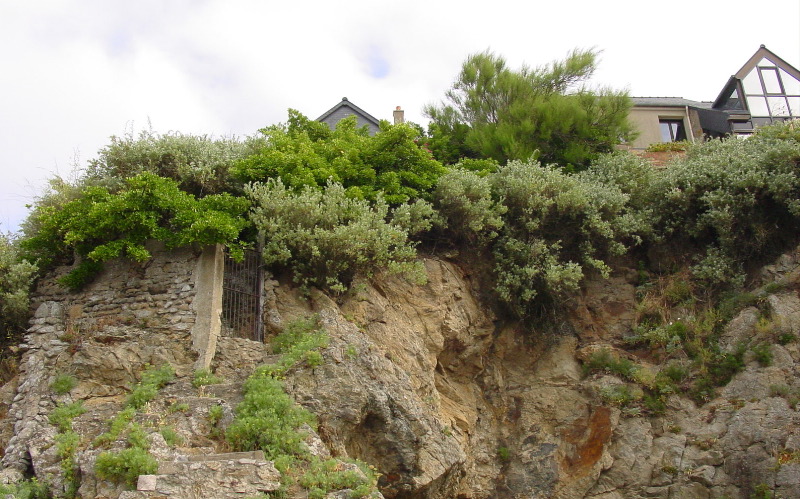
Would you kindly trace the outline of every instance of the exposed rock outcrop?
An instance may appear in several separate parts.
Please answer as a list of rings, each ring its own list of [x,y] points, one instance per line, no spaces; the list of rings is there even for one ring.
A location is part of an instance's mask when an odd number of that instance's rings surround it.
[[[306,442],[319,455],[362,459],[379,469],[381,492],[391,498],[530,498],[747,497],[758,491],[774,492],[777,497],[800,497],[800,415],[794,395],[800,393],[800,348],[790,335],[800,332],[798,251],[762,271],[762,284],[781,283],[762,296],[770,311],[769,332],[757,308],[745,308],[726,327],[719,341],[723,351],[766,342],[768,335],[786,334],[787,341],[769,346],[771,365],[765,366],[748,353],[746,367],[702,407],[683,396],[672,395],[662,416],[643,417],[603,403],[597,393],[623,381],[611,373],[586,377],[580,366],[590,353],[606,347],[632,357],[638,353],[620,350],[636,318],[635,272],[625,271],[587,285],[555,333],[530,334],[519,324],[501,321],[479,297],[478,282],[457,265],[433,257],[425,260],[429,283],[419,287],[395,277],[380,276],[336,300],[317,292],[303,298],[296,289],[268,281],[267,330],[279,331],[294,318],[317,314],[330,339],[318,367],[298,366],[285,373],[285,387],[297,402],[317,415],[319,435]],[[51,300],[42,302],[26,339],[19,379],[0,390],[0,415],[7,410],[0,432],[5,439],[4,476],[33,472],[63,492],[68,487],[54,441],[57,431],[47,417],[57,405],[81,399],[87,411],[72,422],[83,443],[76,455],[81,497],[225,497],[225,488],[247,494],[268,490],[280,480],[270,462],[253,458],[220,459],[204,463],[199,456],[227,451],[217,434],[231,419],[242,396],[241,383],[258,365],[275,360],[268,346],[244,339],[220,337],[212,367],[227,382],[195,389],[190,383],[196,357],[187,328],[165,324],[92,322],[93,327],[76,331],[66,308]],[[104,447],[89,444],[106,430],[146,365],[172,364],[178,376],[135,419],[146,431],[151,453],[162,463],[158,474],[143,478],[139,492],[96,478],[94,462]],[[79,383],[68,395],[55,395],[49,386],[57,373],[70,373]],[[167,444],[157,428],[173,428],[180,442]],[[208,417],[212,406],[219,407],[217,419]],[[121,437],[107,449],[125,446]]]

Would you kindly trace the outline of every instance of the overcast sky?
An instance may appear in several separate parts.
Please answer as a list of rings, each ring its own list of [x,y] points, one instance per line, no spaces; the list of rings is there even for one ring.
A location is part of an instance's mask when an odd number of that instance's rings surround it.
[[[390,119],[395,105],[404,107],[407,119],[423,124],[422,105],[440,100],[468,54],[488,49],[506,57],[511,66],[538,66],[563,57],[573,48],[596,48],[603,52],[593,84],[629,90],[631,96],[678,96],[696,100],[713,100],[728,80],[762,44],[796,67],[800,67],[800,0],[722,1],[532,1],[410,0],[398,1],[138,0],[0,0],[0,231],[14,231],[27,214],[27,208],[52,174],[70,175],[75,165],[84,166],[111,137],[151,126],[156,133],[173,131],[220,136],[248,136],[265,125],[285,121],[287,108],[294,108],[314,119],[345,97],[377,118]]]

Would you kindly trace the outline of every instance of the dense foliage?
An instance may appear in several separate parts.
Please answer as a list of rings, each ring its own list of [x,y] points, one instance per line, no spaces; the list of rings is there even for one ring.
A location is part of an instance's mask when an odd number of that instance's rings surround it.
[[[444,169],[429,153],[418,144],[419,130],[408,124],[393,125],[383,122],[380,131],[374,136],[369,136],[365,129],[358,129],[354,116],[343,119],[332,132],[326,124],[310,120],[296,111],[290,110],[289,124],[272,126],[261,131],[266,140],[264,145],[257,153],[235,163],[234,173],[242,181],[265,181],[271,178],[280,178],[286,186],[296,189],[310,186],[323,187],[330,181],[342,184],[351,198],[375,200],[379,194],[391,205],[422,197],[431,190]]]
[[[143,131],[136,137],[131,133],[121,137],[111,136],[111,143],[98,152],[98,157],[88,162],[87,179],[109,184],[117,184],[122,180],[145,173],[150,173],[177,181],[182,190],[197,196],[226,192],[235,187],[230,171],[232,164],[236,161],[253,153],[262,141],[258,139],[238,140],[234,138],[223,138],[217,139],[207,136],[196,136],[177,133],[159,134],[149,131]]]
[[[19,335],[24,328],[27,320],[28,310],[28,295],[33,278],[37,269],[35,265],[20,258],[16,242],[11,236],[0,234],[0,350],[4,347],[9,340],[18,339]]]
[[[249,222],[242,216],[249,205],[246,200],[226,193],[198,198],[179,189],[177,182],[151,173],[143,173],[126,180],[122,188],[114,193],[106,187],[92,186],[85,187],[80,196],[61,205],[42,206],[33,215],[37,220],[38,232],[22,242],[28,260],[47,267],[73,254],[81,261],[64,279],[63,283],[72,288],[79,288],[98,271],[103,262],[123,255],[142,262],[151,256],[144,244],[151,239],[162,241],[170,248],[194,244],[224,244],[234,249],[240,248],[238,237]]]
[[[456,155],[471,157],[478,155],[500,161],[537,159],[572,169],[584,169],[601,153],[610,152],[615,145],[631,137],[632,131],[627,120],[631,103],[626,93],[603,89],[592,91],[583,86],[596,69],[596,52],[575,50],[564,59],[539,68],[522,67],[518,71],[508,68],[505,59],[488,51],[471,55],[466,59],[456,80],[446,94],[446,102],[436,106],[426,106],[426,114],[433,120],[431,145],[438,158],[452,162]]]
[[[358,273],[367,275],[385,268],[391,271],[420,277],[422,271],[415,260],[416,252],[409,238],[409,230],[425,228],[424,214],[418,215],[430,205],[419,203],[393,211],[402,215],[402,224],[389,221],[389,208],[380,195],[373,204],[365,200],[349,198],[342,184],[330,184],[323,190],[307,187],[299,192],[292,191],[279,179],[272,179],[263,184],[254,184],[246,189],[253,205],[251,219],[265,239],[263,254],[266,266],[290,268],[296,281],[304,287],[314,286],[335,291],[344,291]]]
[[[654,230],[660,241],[679,239],[687,240],[703,249],[694,270],[695,275],[712,285],[730,284],[735,286],[743,283],[744,264],[749,260],[782,250],[800,229],[800,129],[794,122],[764,129],[747,140],[710,141],[690,148],[685,159],[674,163],[653,180],[646,198],[651,204]]]

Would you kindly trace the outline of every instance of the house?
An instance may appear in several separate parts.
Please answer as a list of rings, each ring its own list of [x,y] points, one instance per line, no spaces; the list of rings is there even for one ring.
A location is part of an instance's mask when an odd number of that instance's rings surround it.
[[[719,137],[732,134],[739,135],[750,135],[758,126],[800,117],[800,71],[762,45],[737,73],[731,76],[714,101],[694,101],[677,97],[634,97],[629,118],[640,134],[631,145],[633,149],[644,149],[653,143],[684,140],[693,141],[709,137]]]

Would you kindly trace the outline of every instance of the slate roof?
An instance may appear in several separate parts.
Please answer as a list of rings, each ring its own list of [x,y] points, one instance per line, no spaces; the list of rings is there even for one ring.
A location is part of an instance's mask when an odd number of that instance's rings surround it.
[[[631,97],[634,106],[649,107],[691,107],[703,109],[710,109],[712,106],[712,102],[708,101],[695,101],[678,97]]]
[[[349,101],[347,97],[343,97],[341,101],[320,116],[316,121],[327,123],[333,129],[340,119],[350,115],[356,115],[359,126],[367,125],[372,135],[379,130],[380,124],[379,120],[356,105]]]

